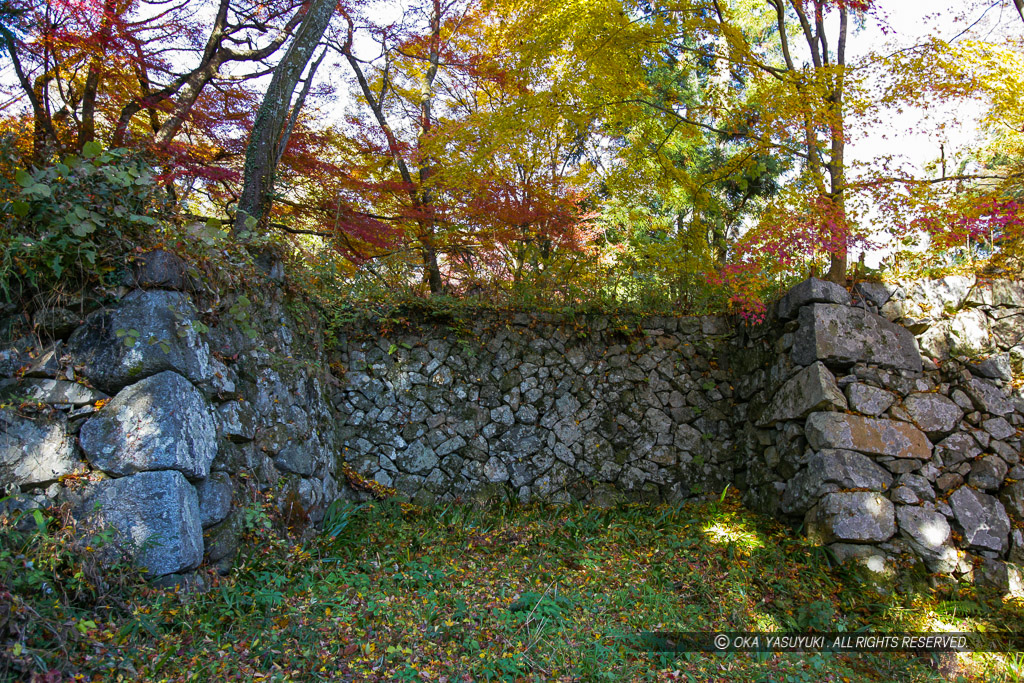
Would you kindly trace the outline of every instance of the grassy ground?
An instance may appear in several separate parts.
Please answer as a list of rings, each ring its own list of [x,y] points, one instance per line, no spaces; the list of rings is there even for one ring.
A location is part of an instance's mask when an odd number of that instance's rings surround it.
[[[87,552],[52,530],[24,536],[5,528],[0,567],[0,675],[19,680],[115,680],[602,681],[983,681],[1024,679],[1024,660],[1019,654],[924,657],[872,654],[659,654],[636,651],[634,634],[646,630],[1011,630],[1023,623],[1024,609],[956,586],[933,592],[910,582],[880,594],[850,572],[832,567],[828,554],[803,542],[786,528],[747,512],[732,497],[684,507],[624,507],[612,510],[502,506],[485,509],[457,506],[426,511],[382,503],[333,510],[327,533],[301,544],[274,539],[268,515],[258,505],[249,512],[245,559],[205,595],[187,596],[118,581],[119,574],[90,563]]]

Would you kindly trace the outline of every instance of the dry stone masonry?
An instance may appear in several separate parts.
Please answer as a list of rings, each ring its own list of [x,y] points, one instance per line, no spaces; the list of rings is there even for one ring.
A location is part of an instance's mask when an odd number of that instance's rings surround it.
[[[901,286],[866,283],[856,286],[854,299],[841,287],[811,280],[795,288],[779,303],[776,352],[753,413],[760,413],[745,444],[747,470],[737,473],[737,483],[751,506],[802,522],[807,533],[830,545],[841,559],[861,562],[878,572],[892,571],[898,562],[917,557],[933,572],[973,577],[1020,594],[1024,541],[1019,504],[1022,478],[1020,426],[1024,423],[1024,403],[1010,383],[1012,370],[1021,371],[1020,328],[1024,288],[1009,282],[979,283],[960,277]],[[1007,321],[999,336],[990,333],[997,321]]]
[[[852,291],[813,278],[790,290],[763,325],[750,326],[721,317],[566,318],[534,313],[483,313],[466,326],[421,320],[384,334],[374,320],[351,326],[327,345],[317,322],[290,308],[274,268],[247,320],[225,314],[240,298],[224,296],[215,307],[196,294],[187,266],[170,253],[154,252],[132,268],[123,297],[91,310],[46,309],[0,320],[0,482],[12,495],[9,508],[68,503],[84,521],[113,527],[121,546],[154,575],[173,578],[209,561],[226,570],[238,548],[250,486],[271,491],[292,520],[317,522],[331,500],[364,496],[347,485],[352,472],[421,504],[511,497],[555,503],[672,502],[734,486],[750,506],[798,525],[841,558],[883,573],[910,562],[923,562],[930,572],[985,581],[1007,592],[1020,591],[1024,546],[1024,467],[1020,459],[1024,404],[1012,381],[1024,361],[1024,284],[952,278],[901,284],[860,283]]]
[[[640,501],[680,500],[699,492],[720,491],[733,478],[735,393],[731,381],[732,331],[720,317],[642,320],[636,334],[625,334],[604,318],[588,319],[577,328],[543,316],[520,314],[510,319],[484,317],[463,338],[443,329],[419,330],[386,338],[342,340],[341,362],[347,368],[344,385],[334,396],[344,457],[362,475],[394,488],[418,502],[489,497],[508,492],[522,500],[561,502],[579,499],[603,502],[619,497]]]

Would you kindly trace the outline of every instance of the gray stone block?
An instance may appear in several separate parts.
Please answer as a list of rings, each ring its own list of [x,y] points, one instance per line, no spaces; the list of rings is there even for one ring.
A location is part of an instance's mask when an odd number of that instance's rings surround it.
[[[217,451],[217,443],[215,422],[205,398],[193,385],[176,373],[167,371],[145,379],[123,390],[95,416],[82,425],[79,438],[83,452],[93,466],[115,475],[126,475],[144,471],[178,470],[191,479],[205,479]]]
[[[777,306],[778,317],[783,320],[789,320],[797,315],[801,307],[814,303],[828,303],[844,305],[849,305],[851,300],[849,293],[840,285],[815,278],[810,278],[795,286],[780,299]]]
[[[9,484],[24,486],[38,486],[57,481],[62,476],[73,472],[78,462],[73,436],[68,433],[67,422],[63,417],[29,419],[11,410],[0,409],[0,489]]]
[[[195,488],[179,472],[171,471],[145,472],[118,479],[106,480],[96,484],[76,510],[78,516],[115,530],[115,542],[153,576],[185,572],[197,567],[202,560],[203,546],[198,499]]]
[[[69,351],[83,367],[83,375],[96,387],[112,393],[131,383],[167,370],[174,370],[195,383],[209,381],[212,376],[208,346],[194,329],[196,311],[189,298],[183,293],[158,290],[136,290],[123,298],[116,309],[96,312],[88,317],[84,325],[77,329],[68,342]]]
[[[757,422],[758,427],[770,426],[779,421],[802,419],[813,412],[827,410],[844,410],[848,407],[846,399],[840,391],[832,374],[822,363],[816,362],[801,371],[783,385],[775,395],[771,403]]]
[[[852,450],[869,454],[906,458],[928,459],[933,447],[923,432],[908,423],[836,413],[812,413],[805,424],[806,435],[811,447],[816,450],[831,449]]]
[[[815,304],[801,308],[798,316],[799,324],[792,351],[793,361],[800,365],[809,365],[820,360],[828,365],[847,366],[860,362],[876,364],[890,368],[922,372],[922,364],[916,341],[911,332],[879,316],[861,309],[832,304]]]
[[[815,508],[808,512],[806,520],[809,536],[825,543],[839,542],[866,543],[884,542],[895,534],[896,528],[893,503],[879,493],[869,492],[839,492],[827,494]]]

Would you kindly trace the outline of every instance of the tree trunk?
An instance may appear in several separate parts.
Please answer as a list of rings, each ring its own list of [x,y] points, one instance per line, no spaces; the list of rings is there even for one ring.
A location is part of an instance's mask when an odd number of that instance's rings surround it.
[[[443,292],[444,286],[437,260],[437,252],[433,242],[434,238],[436,219],[433,212],[434,194],[430,181],[434,174],[435,160],[429,154],[424,156],[420,171],[421,204],[426,216],[421,222],[423,234],[420,238],[426,246],[423,251],[426,278],[431,294],[439,294]],[[432,128],[432,114],[433,84],[437,74],[439,63],[441,12],[440,0],[433,0],[430,24],[431,30],[431,40],[428,58],[429,66],[426,75],[425,95],[421,103],[421,117],[419,142],[421,149]]]
[[[23,89],[28,96],[33,113],[34,128],[33,135],[33,154],[36,159],[42,160],[50,146],[57,147],[57,136],[50,118],[45,108],[41,97],[31,82],[22,66],[15,37],[10,31],[4,30],[3,35],[3,41],[12,62],[17,77]]]
[[[256,117],[246,154],[243,187],[232,232],[237,236],[244,229],[249,218],[264,219],[270,208],[278,155],[278,149],[287,120],[294,91],[316,48],[323,36],[337,6],[336,0],[312,0],[292,43],[275,70]]]
[[[83,148],[85,144],[93,141],[95,137],[95,107],[107,49],[111,38],[112,26],[112,18],[117,9],[113,0],[105,0],[103,7],[103,13],[98,34],[98,51],[90,61],[82,98],[82,118],[78,136],[77,147],[79,151]]]
[[[831,190],[829,198],[841,224],[839,228],[841,232],[842,242],[830,256],[830,268],[826,279],[841,285],[846,285],[848,262],[849,230],[845,209],[845,127],[844,122],[845,54],[848,25],[848,11],[845,6],[840,6],[840,31],[837,49],[837,63],[838,69],[835,87],[829,98],[833,116],[831,135],[831,157],[828,166]]]

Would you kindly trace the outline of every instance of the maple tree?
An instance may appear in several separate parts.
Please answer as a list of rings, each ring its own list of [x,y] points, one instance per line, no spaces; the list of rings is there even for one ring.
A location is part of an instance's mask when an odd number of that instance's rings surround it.
[[[347,167],[335,184],[334,211],[346,253],[359,249],[348,238],[354,234],[364,238],[373,230],[392,239],[369,239],[392,255],[400,242],[399,251],[417,254],[424,281],[431,292],[478,287],[484,280],[521,279],[526,269],[539,273],[554,249],[580,250],[579,229],[583,223],[572,140],[581,137],[567,117],[551,114],[559,107],[517,68],[523,64],[498,35],[502,29],[494,7],[485,4],[437,1],[409,5],[399,21],[381,26],[352,12],[347,14],[348,31],[332,43],[350,67],[362,111],[349,118],[339,142],[348,148]],[[373,41],[373,57],[361,56],[359,41]]]
[[[249,126],[254,93],[249,81],[270,69],[268,59],[286,43],[305,12],[299,0],[265,3],[231,0],[203,3],[168,0],[62,0],[46,3],[16,0],[8,4],[12,18],[4,38],[23,95],[27,98],[33,121],[33,155],[40,160],[55,152],[80,151],[87,142],[97,140],[114,147],[125,146],[148,149],[166,166],[167,175],[222,177],[226,160],[237,153],[238,142]]]
[[[3,128],[41,165],[55,153],[79,152],[92,142],[144,151],[157,167],[157,181],[182,208],[228,217],[238,235],[251,218],[342,279],[367,273],[392,290],[418,281],[431,293],[556,294],[578,302],[594,291],[617,301],[664,297],[680,306],[707,307],[720,294],[742,306],[769,287],[814,271],[845,282],[850,250],[929,239],[935,253],[1013,252],[1020,232],[1020,46],[966,33],[947,43],[935,38],[887,51],[850,50],[858,26],[886,26],[880,10],[865,0],[416,0],[382,8],[366,2],[211,0],[12,0],[0,7],[0,36],[11,70]],[[886,156],[851,165],[846,147],[903,107],[927,107],[933,102],[983,101],[982,142],[919,173]],[[344,115],[336,104],[347,86],[352,97]]]

